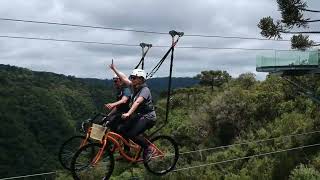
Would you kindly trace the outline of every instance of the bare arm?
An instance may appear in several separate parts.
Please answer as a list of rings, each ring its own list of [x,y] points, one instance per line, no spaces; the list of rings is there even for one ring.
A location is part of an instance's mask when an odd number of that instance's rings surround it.
[[[113,63],[110,65],[109,66],[120,79],[120,80],[126,84],[128,86],[132,85],[131,84],[131,82],[127,76],[123,73],[118,70]]]
[[[128,112],[122,115],[122,118],[125,119],[129,117],[129,116],[133,114],[138,107],[144,100],[145,99],[141,96],[139,96],[136,100],[132,105],[132,106]]]
[[[108,116],[109,116],[115,113],[117,109],[115,106],[108,114]]]
[[[112,103],[109,103],[105,105],[108,109],[113,109],[117,106],[123,104],[124,104],[130,99],[126,96],[123,96],[120,100]]]
[[[113,103],[114,105],[115,106],[119,106],[117,105],[128,103],[126,102],[130,99],[126,96],[124,96],[118,101]]]

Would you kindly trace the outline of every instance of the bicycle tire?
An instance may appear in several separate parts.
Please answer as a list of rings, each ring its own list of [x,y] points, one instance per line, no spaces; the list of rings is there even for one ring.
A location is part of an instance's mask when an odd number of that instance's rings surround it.
[[[147,170],[151,173],[155,175],[161,176],[166,174],[174,169],[177,162],[179,158],[179,149],[177,144],[171,137],[167,136],[157,136],[153,138],[149,141],[156,145],[157,149],[158,148],[162,151],[169,151],[169,147],[167,146],[172,146],[172,151],[170,156],[167,156],[170,154],[166,154],[169,152],[165,152],[165,156],[163,157],[171,157],[173,156],[172,160],[170,160],[169,165],[164,168],[161,169],[161,165],[160,163],[156,164],[153,168],[153,165],[150,163],[155,163],[156,159],[161,159],[159,158],[151,158],[151,160],[149,161],[144,160],[144,165]],[[161,143],[160,145],[161,141],[167,141],[166,144]],[[159,169],[157,170],[154,168],[160,168],[160,170]],[[142,156],[145,157],[145,154]],[[168,163],[168,160],[166,160],[167,161]]]
[[[82,135],[76,135],[78,136],[73,136],[66,140],[61,146],[59,150],[58,158],[60,163],[65,169],[70,170],[70,163],[72,158],[74,154],[80,147],[81,142],[87,137]],[[69,150],[68,149],[67,147],[72,145],[74,143],[73,149]],[[91,143],[91,141],[92,140],[88,139],[88,143]]]
[[[112,153],[111,154],[109,149],[105,149],[104,153],[101,157],[101,158],[97,164],[93,166],[91,163],[100,149],[103,145],[100,143],[92,143],[84,146],[79,149],[74,155],[71,161],[71,166],[70,164],[72,176],[76,180],[80,180],[84,179],[88,180],[101,179],[105,180],[109,179],[112,174],[114,167],[114,157]],[[107,170],[100,171],[101,166],[103,169],[105,161],[106,163],[108,160],[109,164],[105,166]],[[86,161],[84,162],[86,163],[81,165],[81,161]],[[86,154],[86,152],[89,148],[89,154]],[[91,152],[92,148],[94,152],[92,155]],[[81,171],[84,171],[84,174],[81,174]],[[93,172],[91,173],[88,171],[92,170]],[[87,157],[85,157],[81,156],[83,155]]]

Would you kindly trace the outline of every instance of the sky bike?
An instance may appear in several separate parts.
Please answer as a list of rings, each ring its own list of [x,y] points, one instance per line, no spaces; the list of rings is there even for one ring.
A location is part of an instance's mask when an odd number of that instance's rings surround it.
[[[100,142],[92,143],[83,146],[75,153],[71,161],[70,167],[73,177],[78,180],[87,179],[109,179],[112,174],[115,164],[114,154],[118,152],[120,157],[129,163],[142,163],[149,172],[155,175],[161,176],[173,170],[179,158],[179,151],[177,143],[170,137],[161,135],[153,137],[149,137],[145,134],[143,135],[146,140],[154,149],[150,160],[145,160],[141,157],[145,157],[143,154],[142,148],[131,140],[127,140],[117,133],[110,131],[107,127],[107,125],[103,125],[93,124],[89,130],[90,138]],[[130,150],[125,151],[124,146],[128,146]]]
[[[70,165],[71,159],[74,153],[81,147],[87,144],[92,142],[92,141],[89,137],[90,135],[88,131],[88,130],[91,126],[93,123],[100,124],[108,120],[108,116],[105,114],[101,113],[97,113],[94,117],[89,119],[82,122],[80,130],[80,131],[85,134],[81,135],[76,135],[69,138],[61,145],[59,150],[58,157],[59,161],[63,168],[70,170]],[[140,44],[141,48],[142,46],[142,57],[141,59],[135,68],[137,68],[141,65],[143,70],[144,64],[144,59],[147,53],[152,46],[151,44],[141,43]]]
[[[70,170],[70,163],[70,159],[76,150],[79,149],[75,155],[73,159],[74,164],[71,168],[73,171],[74,177],[77,178],[77,172],[81,172],[83,168],[79,168],[76,161],[76,156],[80,156],[82,151],[89,151],[88,158],[90,159],[97,150],[99,153],[96,157],[94,162],[87,163],[88,166],[94,167],[98,164],[99,159],[103,157],[102,154],[107,154],[108,157],[110,157],[110,168],[105,172],[107,172],[106,176],[102,176],[106,179],[105,177],[111,176],[114,166],[114,162],[113,153],[117,150],[119,150],[120,155],[130,162],[143,162],[147,170],[154,174],[159,175],[165,174],[173,169],[178,159],[178,146],[171,137],[165,136],[159,136],[152,138],[154,134],[164,127],[167,122],[168,118],[170,93],[171,91],[171,84],[172,70],[173,56],[174,48],[178,42],[180,37],[182,37],[184,33],[182,32],[177,32],[173,30],[169,32],[172,38],[172,44],[169,50],[165,54],[164,56],[148,75],[148,78],[150,78],[155,74],[171,51],[170,73],[169,78],[167,102],[165,123],[152,133],[149,138],[147,136],[146,139],[151,139],[149,141],[156,150],[156,154],[151,159],[151,161],[145,162],[140,158],[141,154],[141,147],[132,141],[127,141],[122,137],[118,134],[111,132],[104,134],[105,139],[98,138],[100,143],[89,144],[91,143],[90,135],[92,137],[91,133],[92,127],[89,130],[85,136],[78,136],[72,137],[65,142],[61,147],[59,155],[59,159],[61,163],[65,168]],[[166,168],[162,168],[162,170],[157,170],[153,169],[158,165],[153,166],[151,162],[157,165],[156,160],[161,159],[160,162],[162,161],[162,165],[166,163],[165,157],[173,157],[172,163],[167,163],[170,165]],[[139,63],[136,68],[141,64],[143,70],[144,58],[146,54],[152,45],[150,44],[141,43],[140,45],[142,48],[142,57]],[[123,144],[125,144],[131,148],[129,149],[134,151],[135,156],[131,156],[122,150]],[[167,147],[173,147],[174,151],[168,154],[169,150],[160,150],[167,145]],[[109,146],[107,149],[107,142],[111,142],[115,145],[111,150]],[[176,35],[179,38],[175,39]],[[162,166],[157,166],[161,169]],[[92,125],[92,122],[88,124]]]

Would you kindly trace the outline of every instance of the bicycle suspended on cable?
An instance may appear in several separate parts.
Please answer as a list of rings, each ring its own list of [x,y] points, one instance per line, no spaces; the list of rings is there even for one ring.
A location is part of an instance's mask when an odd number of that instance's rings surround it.
[[[100,142],[88,144],[80,148],[73,156],[70,166],[73,177],[78,180],[83,179],[108,179],[111,175],[113,171],[115,162],[114,153],[118,152],[122,159],[132,163],[143,163],[148,171],[156,175],[163,175],[173,170],[179,157],[179,151],[178,146],[172,138],[168,136],[157,136],[153,138],[149,138],[145,134],[144,137],[153,148],[154,150],[151,158],[148,162],[141,157],[145,157],[142,153],[142,148],[131,140],[128,141],[119,134],[111,131],[104,126],[93,124],[89,131],[91,138]],[[124,146],[130,147],[129,151],[124,151]]]
[[[80,148],[74,155],[70,165],[72,174],[75,179],[108,179],[111,175],[113,171],[115,162],[114,158],[114,154],[117,150],[122,158],[132,163],[143,163],[148,171],[156,175],[163,175],[173,170],[179,158],[179,150],[176,142],[171,137],[162,135],[158,136],[153,135],[160,130],[165,124],[159,128],[149,136],[144,135],[144,137],[154,149],[150,160],[148,161],[141,158],[142,154],[142,148],[137,144],[130,140],[126,140],[120,135],[114,132],[109,131],[106,127],[94,124],[89,130],[90,138],[100,141],[97,143],[88,144]],[[149,75],[150,78],[157,71],[170,52],[171,52],[171,58],[168,98],[170,98],[171,84],[172,70],[173,54],[174,48],[180,37],[184,34],[171,30],[169,34],[172,36],[172,45],[166,54],[151,72]],[[168,111],[169,101],[167,101],[166,121],[167,123]],[[129,152],[124,151],[124,145],[130,148]],[[179,37],[175,40],[176,35]]]
[[[82,122],[81,127],[81,132],[85,133],[85,135],[76,135],[69,138],[61,145],[59,150],[58,157],[60,163],[65,169],[70,170],[70,165],[71,159],[74,154],[78,149],[87,144],[92,142],[93,141],[89,139],[90,134],[88,130],[91,126],[94,123],[101,122],[97,124],[102,124],[103,121],[107,120],[107,115],[100,113],[98,113],[92,118]],[[143,43],[139,43],[142,49],[142,57],[138,64],[137,64],[135,68],[138,68],[141,64],[142,70],[144,67],[144,59],[152,45],[152,44]]]

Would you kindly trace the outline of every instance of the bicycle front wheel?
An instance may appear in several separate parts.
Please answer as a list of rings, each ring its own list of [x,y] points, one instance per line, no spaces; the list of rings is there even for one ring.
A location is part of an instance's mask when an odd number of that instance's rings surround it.
[[[105,180],[109,179],[113,171],[114,167],[114,159],[113,154],[111,154],[108,148],[104,151],[99,160],[97,163],[93,164],[93,162],[100,149],[102,148],[102,144],[98,143],[91,143],[93,144],[88,144],[84,146],[77,151],[73,157],[71,161],[71,171],[74,179],[79,180],[92,180],[101,179]],[[93,154],[92,152],[93,149]]]
[[[158,136],[154,138],[149,141],[154,144],[158,149],[152,156],[150,161],[144,161],[144,165],[149,172],[156,175],[163,175],[171,171],[175,166],[178,160],[179,156],[179,151],[177,143],[170,137],[168,136]]]
[[[81,143],[85,140],[86,136],[82,136],[78,135],[80,136],[74,136],[65,141],[61,146],[59,152],[58,157],[59,155],[59,160],[61,164],[65,169],[70,170],[70,163],[72,158],[74,154],[80,147]],[[87,143],[91,143],[90,139],[89,138]]]

